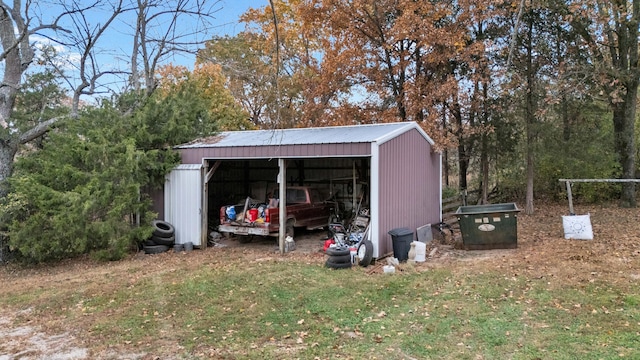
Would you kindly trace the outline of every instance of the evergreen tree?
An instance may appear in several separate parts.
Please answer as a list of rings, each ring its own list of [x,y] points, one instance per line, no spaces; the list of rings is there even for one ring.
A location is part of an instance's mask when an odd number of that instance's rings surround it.
[[[43,143],[40,151],[19,159],[16,165],[16,172],[10,181],[12,191],[5,206],[4,213],[9,219],[10,248],[26,261],[41,262],[61,259],[91,252],[103,259],[113,260],[120,259],[151,235],[152,229],[150,224],[155,215],[149,211],[150,200],[144,190],[163,184],[165,176],[179,161],[178,153],[171,150],[172,146],[215,133],[219,121],[241,122],[246,115],[232,106],[214,108],[195,82],[185,82],[168,93],[160,91],[147,98],[141,98],[133,93],[122,96],[115,101],[103,101],[100,107],[84,110],[77,119],[64,121]],[[131,112],[131,104],[138,104],[139,109]]]

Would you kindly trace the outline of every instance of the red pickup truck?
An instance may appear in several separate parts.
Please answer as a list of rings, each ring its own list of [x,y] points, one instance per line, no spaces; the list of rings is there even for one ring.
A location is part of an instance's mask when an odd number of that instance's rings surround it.
[[[243,204],[223,206],[220,210],[220,223],[218,231],[222,233],[240,235],[240,242],[251,242],[251,235],[266,236],[278,236],[279,224],[278,191],[275,190],[269,203],[260,203],[248,198]],[[293,186],[287,188],[286,209],[286,235],[293,236],[295,227],[310,229],[316,229],[328,226],[332,209],[336,203],[324,201],[318,189],[305,186]]]

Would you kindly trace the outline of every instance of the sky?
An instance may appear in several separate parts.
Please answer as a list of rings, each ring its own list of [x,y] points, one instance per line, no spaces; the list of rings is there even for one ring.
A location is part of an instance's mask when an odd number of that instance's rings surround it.
[[[199,41],[207,40],[214,36],[234,35],[243,30],[245,25],[238,23],[239,16],[251,8],[261,8],[269,4],[269,0],[210,0],[217,11],[213,14],[214,19],[210,21],[211,26],[204,31],[199,31],[197,37]],[[120,69],[127,69],[130,62],[130,55],[132,46],[131,29],[134,20],[121,18],[99,42],[99,61],[101,70]],[[60,66],[64,68],[66,73],[74,73],[73,64],[79,62],[80,56],[75,50],[56,44],[52,41],[55,36],[52,32],[42,36],[34,35],[31,40],[44,45],[55,45],[61,60],[66,60],[66,65],[61,61]],[[52,2],[42,2],[38,8],[38,15],[44,19],[49,19],[62,10]],[[172,63],[185,66],[191,69],[195,62],[195,54],[181,54],[165,60]],[[104,23],[109,15],[104,12],[89,13],[88,20],[92,25]],[[187,22],[183,22],[184,32],[191,32],[194,24]],[[117,88],[118,78],[114,77],[113,80],[104,83],[110,83]],[[93,3],[93,0],[79,0],[80,4]],[[31,71],[39,71],[36,67]]]
[[[269,0],[218,0],[217,8],[219,9],[214,15],[213,27],[210,31],[212,35],[222,36],[227,35],[232,36],[244,30],[244,24],[239,23],[240,16],[250,8],[261,8],[269,4]],[[182,54],[171,61],[176,64],[183,65],[191,69],[195,62],[195,55]]]
[[[237,24],[239,16],[250,8],[261,8],[269,4],[268,0],[221,0],[221,8],[220,12],[216,13],[216,17],[221,23],[219,30],[220,35],[228,34],[232,35],[242,30],[242,25]]]

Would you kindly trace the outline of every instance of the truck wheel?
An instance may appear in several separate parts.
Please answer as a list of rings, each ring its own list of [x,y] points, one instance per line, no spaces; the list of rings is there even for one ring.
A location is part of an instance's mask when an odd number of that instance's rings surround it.
[[[357,256],[359,260],[359,264],[364,267],[366,267],[370,265],[372,261],[373,249],[372,242],[368,240],[364,240],[359,244],[357,252]]]
[[[240,235],[238,238],[239,243],[244,244],[246,244],[252,242],[253,238],[253,236],[251,235]]]
[[[294,224],[292,220],[288,220],[290,221],[287,221],[285,231],[285,237],[288,236],[294,237]]]

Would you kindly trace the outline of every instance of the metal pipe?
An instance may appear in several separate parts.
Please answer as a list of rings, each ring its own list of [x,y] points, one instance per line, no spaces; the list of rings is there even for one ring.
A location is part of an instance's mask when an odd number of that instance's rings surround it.
[[[614,183],[635,182],[637,183],[640,182],[640,179],[559,179],[560,182],[597,182]]]
[[[570,215],[575,215],[573,205],[572,198],[571,183],[575,182],[586,183],[591,183],[589,182],[598,183],[640,183],[640,179],[559,179],[560,182],[565,182],[566,184],[567,193],[569,204],[569,209]]]

